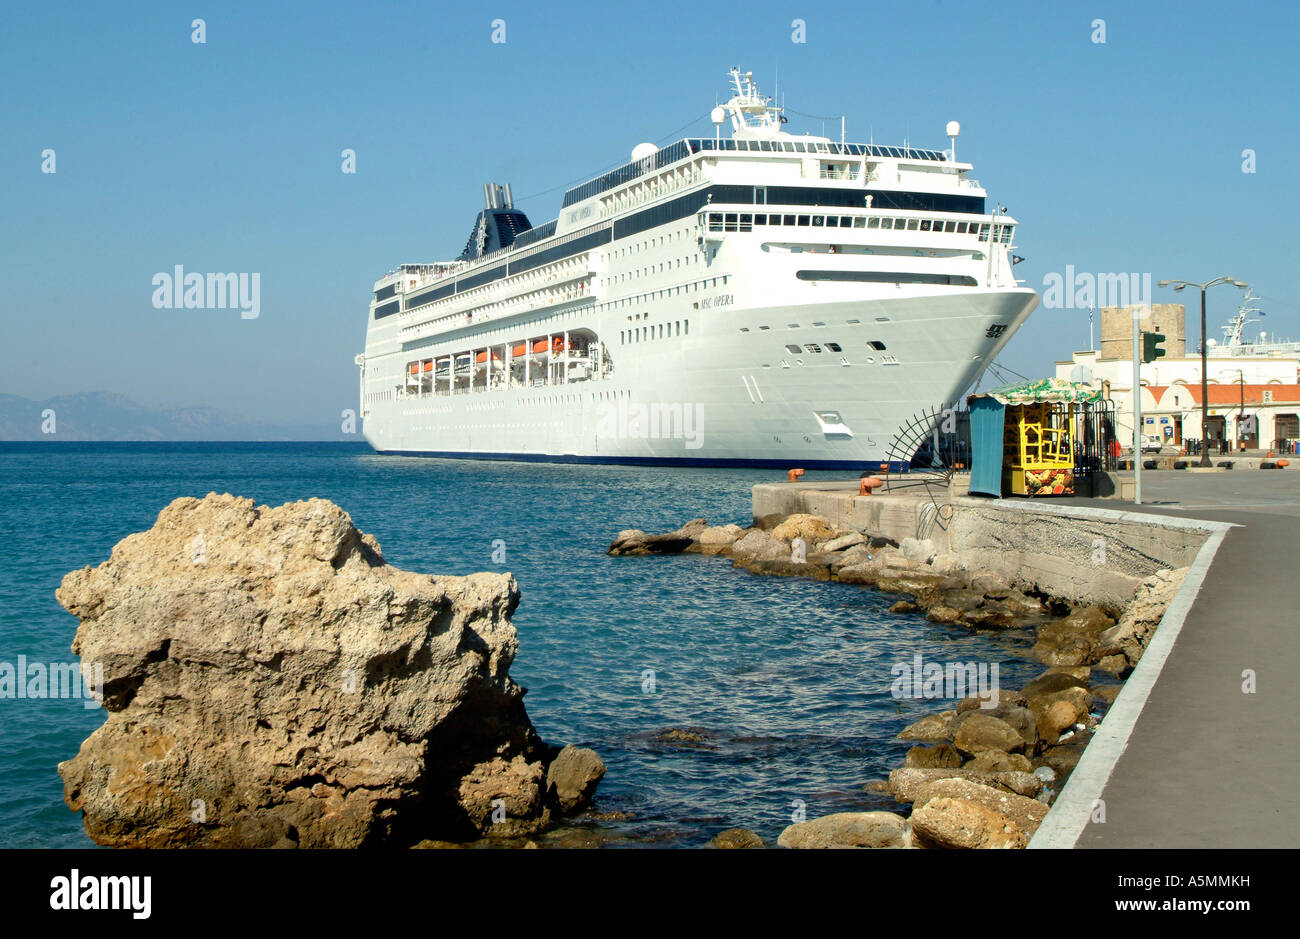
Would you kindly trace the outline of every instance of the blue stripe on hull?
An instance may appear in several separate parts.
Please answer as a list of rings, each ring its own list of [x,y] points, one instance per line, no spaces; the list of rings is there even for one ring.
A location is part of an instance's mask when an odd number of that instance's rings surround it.
[[[628,465],[641,466],[675,466],[785,469],[798,468],[825,470],[879,471],[880,461],[814,460],[720,459],[674,457],[627,457],[515,453],[385,450],[375,449],[378,455],[474,460],[512,461],[534,463]],[[908,464],[903,462],[892,462],[889,472],[907,472]]]

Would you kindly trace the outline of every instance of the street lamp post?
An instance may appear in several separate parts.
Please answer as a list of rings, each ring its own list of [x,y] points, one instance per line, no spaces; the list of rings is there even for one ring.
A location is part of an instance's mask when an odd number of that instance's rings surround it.
[[[1240,403],[1236,440],[1236,449],[1240,449],[1242,434],[1241,427],[1242,429],[1244,418],[1244,369],[1230,369],[1227,371],[1237,371],[1239,375]]]
[[[1229,283],[1244,290],[1248,284],[1227,276],[1221,276],[1210,281],[1201,283],[1179,280],[1162,280],[1157,283],[1160,287],[1172,286],[1176,292],[1180,291],[1189,286],[1199,288],[1201,297],[1201,368],[1202,452],[1199,466],[1208,468],[1211,464],[1207,439],[1208,427],[1208,401],[1207,356],[1208,348],[1206,318],[1206,292],[1208,288],[1220,284]]]

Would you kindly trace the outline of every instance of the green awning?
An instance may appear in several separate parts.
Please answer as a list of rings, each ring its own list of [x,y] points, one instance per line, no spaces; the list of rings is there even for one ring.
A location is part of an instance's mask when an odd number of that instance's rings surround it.
[[[1102,397],[1101,391],[1088,385],[1055,378],[1050,378],[1006,385],[980,394],[970,396],[971,400],[989,396],[1004,405],[1019,405],[1044,402],[1061,403],[1080,403],[1100,401]]]

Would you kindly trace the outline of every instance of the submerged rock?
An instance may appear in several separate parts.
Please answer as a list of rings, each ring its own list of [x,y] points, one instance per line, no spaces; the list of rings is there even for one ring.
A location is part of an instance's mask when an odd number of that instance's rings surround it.
[[[766,846],[762,838],[750,830],[742,828],[732,828],[719,833],[707,845],[717,849],[743,849],[762,848]]]
[[[686,746],[705,746],[707,738],[701,729],[689,728],[669,728],[654,734],[652,738],[655,742]]]
[[[518,644],[510,617],[520,600],[517,584],[508,573],[438,578],[386,565],[373,538],[358,531],[340,507],[319,498],[270,508],[234,496],[210,494],[206,499],[179,498],[164,509],[151,529],[119,541],[106,563],[67,574],[55,596],[81,623],[72,647],[86,662],[103,663],[106,720],[60,768],[67,805],[82,813],[87,832],[98,844],[139,847],[354,846],[524,835],[544,828],[560,808],[545,790],[549,748],[539,739],[523,707],[523,691],[507,674]]]

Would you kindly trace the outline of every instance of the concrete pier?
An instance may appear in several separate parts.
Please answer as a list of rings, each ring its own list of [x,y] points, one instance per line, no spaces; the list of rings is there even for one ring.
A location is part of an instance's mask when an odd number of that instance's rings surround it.
[[[1157,471],[1143,476],[1144,505],[1136,507],[1111,498],[988,499],[914,486],[881,495],[858,496],[858,480],[763,484],[754,488],[754,516],[803,511],[894,538],[929,538],[937,548],[990,571],[1039,584],[1041,589],[1079,600],[1124,604],[1141,578],[1162,567],[1192,569],[1141,659],[1029,847],[1293,847],[1300,843],[1300,787],[1294,782],[1290,742],[1296,715],[1291,682],[1300,667],[1300,645],[1295,632],[1300,589],[1293,558],[1300,539],[1300,475],[1294,469],[1272,472],[1197,474]]]
[[[913,485],[869,496],[858,495],[858,480],[757,485],[752,493],[755,520],[770,514],[810,513],[821,516],[838,525],[866,530],[900,541],[906,538],[929,539],[938,552],[955,554],[959,559],[978,559],[982,569],[1018,581],[1032,583],[1045,592],[1078,602],[1120,607],[1128,603],[1139,583],[1160,569],[1189,567],[1213,528],[1175,515],[1158,521],[1146,515],[1130,513],[1126,504],[1113,500],[1081,500],[1090,504],[1063,504],[1060,500],[992,499],[959,494],[955,491]]]

